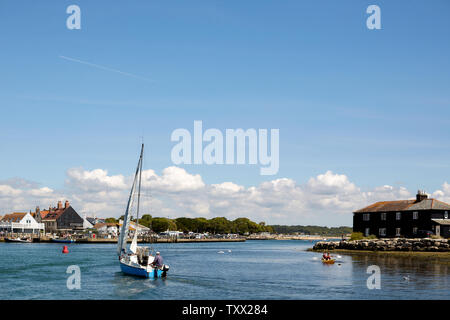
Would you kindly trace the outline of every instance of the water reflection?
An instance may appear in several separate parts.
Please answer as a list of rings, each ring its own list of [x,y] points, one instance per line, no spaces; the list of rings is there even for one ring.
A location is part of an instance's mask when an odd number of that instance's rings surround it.
[[[419,292],[423,290],[435,290],[438,295],[434,298],[450,298],[449,283],[450,265],[439,263],[427,259],[410,256],[404,257],[387,254],[352,254],[350,257],[353,265],[354,273],[366,272],[368,266],[373,265],[379,266],[381,270],[381,278],[382,284],[385,289],[404,289],[409,292],[414,291]],[[442,290],[443,296],[439,296],[439,290]],[[430,297],[421,297],[425,299]]]
[[[166,279],[155,279],[151,278],[145,279],[137,277],[126,275],[121,272],[116,272],[112,280],[112,284],[114,285],[114,295],[121,298],[132,299],[137,299],[145,293],[148,296],[156,295],[156,291],[160,289],[166,285]]]

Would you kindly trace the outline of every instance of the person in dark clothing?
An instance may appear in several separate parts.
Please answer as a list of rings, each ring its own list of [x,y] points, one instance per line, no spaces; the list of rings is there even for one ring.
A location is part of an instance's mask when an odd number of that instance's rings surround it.
[[[163,259],[161,255],[160,256],[160,252],[156,252],[156,255],[152,263],[152,265],[158,268],[161,268],[163,265]]]

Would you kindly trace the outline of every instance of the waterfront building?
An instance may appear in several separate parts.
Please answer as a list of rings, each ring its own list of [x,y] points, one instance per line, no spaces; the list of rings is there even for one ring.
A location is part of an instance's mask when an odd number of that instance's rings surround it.
[[[129,227],[129,231],[132,231],[137,230],[138,234],[140,235],[148,233],[151,231],[150,228],[144,226],[140,224],[136,224],[135,222],[131,221],[130,222]],[[119,222],[119,228],[121,228],[123,223],[123,220],[120,219]]]
[[[59,232],[69,232],[80,231],[84,229],[84,220],[73,208],[70,204],[69,201],[65,201],[64,207],[61,201],[58,201],[57,206],[55,207],[50,206],[48,210],[42,211],[41,212],[38,206],[34,215],[37,221],[44,223],[46,232],[54,233]]]
[[[94,225],[90,223],[86,216],[86,214],[84,214],[83,217],[83,230],[90,229],[94,228]]]
[[[98,223],[93,227],[102,235],[112,235],[110,236],[116,237],[118,234],[118,228],[116,223]]]
[[[25,213],[15,212],[17,213],[7,214],[0,220],[0,231],[6,232],[21,233],[27,233],[38,234],[45,231],[45,225],[36,221],[33,216],[29,213]]]
[[[163,236],[175,237],[179,237],[183,235],[183,232],[179,231],[174,231],[166,230],[165,232],[161,232],[160,235]]]
[[[353,232],[362,232],[365,236],[374,235],[380,238],[388,238],[403,237],[410,238],[426,236],[430,232],[436,235],[446,238],[450,238],[450,221],[449,217],[450,211],[450,204],[430,198],[424,191],[417,191],[416,199],[408,200],[386,201],[377,202],[366,207],[358,210],[353,213]]]
[[[98,218],[94,216],[95,217],[86,217],[86,220],[93,226],[94,226],[99,223],[105,223],[105,219],[99,218]]]

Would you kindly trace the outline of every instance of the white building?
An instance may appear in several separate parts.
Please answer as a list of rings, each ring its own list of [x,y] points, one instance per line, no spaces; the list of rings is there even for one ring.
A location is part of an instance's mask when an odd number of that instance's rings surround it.
[[[144,226],[139,224],[137,225],[135,222],[131,221],[130,220],[129,230],[132,231],[136,230],[137,228],[138,234],[142,234],[147,233],[150,231],[150,228]],[[121,229],[123,222],[122,220],[119,220],[119,226]]]
[[[184,234],[183,232],[179,231],[174,231],[166,230],[165,232],[161,232],[160,235],[174,237],[178,237]]]
[[[83,228],[84,230],[94,228],[94,226],[86,217],[86,215],[83,215]]]
[[[0,221],[0,231],[19,233],[34,233],[39,234],[40,231],[45,231],[44,223],[38,223],[33,217],[30,213],[13,213],[11,214],[6,214]]]
[[[94,226],[94,227],[99,233],[100,234],[106,234],[115,237],[118,235],[118,229],[116,223],[99,223]]]

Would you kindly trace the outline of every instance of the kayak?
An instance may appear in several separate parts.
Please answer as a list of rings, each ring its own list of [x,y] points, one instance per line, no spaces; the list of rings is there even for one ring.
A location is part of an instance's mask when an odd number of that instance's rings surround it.
[[[322,262],[325,264],[334,264],[335,263],[335,259],[332,259],[328,260],[322,259]]]

